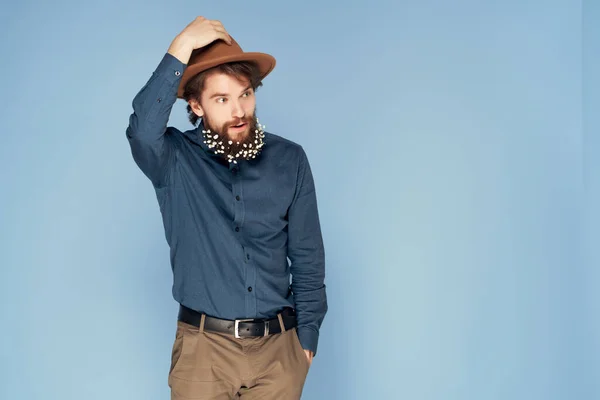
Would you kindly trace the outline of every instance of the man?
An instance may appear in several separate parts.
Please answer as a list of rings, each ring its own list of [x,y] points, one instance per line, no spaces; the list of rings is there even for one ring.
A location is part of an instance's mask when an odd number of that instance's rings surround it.
[[[180,305],[168,379],[172,399],[299,399],[313,358],[316,354],[320,327],[328,310],[324,280],[324,250],[319,222],[314,181],[306,154],[300,145],[264,130],[257,118],[255,91],[275,66],[275,59],[266,53],[245,53],[219,22],[198,16],[175,38],[155,71],[133,100],[133,109],[126,132],[134,160],[154,186],[163,220],[173,274],[172,296]],[[190,120],[195,128],[183,132],[167,125],[171,110],[178,97],[186,101]]]

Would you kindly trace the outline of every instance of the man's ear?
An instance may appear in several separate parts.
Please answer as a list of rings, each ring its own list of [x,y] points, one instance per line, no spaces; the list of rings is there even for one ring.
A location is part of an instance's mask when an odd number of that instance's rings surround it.
[[[188,102],[192,110],[198,117],[202,117],[204,113],[202,108],[197,100],[193,99],[190,99]]]

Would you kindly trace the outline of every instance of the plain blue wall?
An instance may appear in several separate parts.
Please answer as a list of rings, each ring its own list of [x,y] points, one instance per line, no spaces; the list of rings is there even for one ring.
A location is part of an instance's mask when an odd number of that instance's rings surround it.
[[[600,291],[600,247],[599,243],[600,233],[600,111],[600,51],[600,1],[585,0],[583,8],[583,78],[582,82],[583,92],[583,110],[582,115],[584,144],[583,142],[584,164],[585,202],[584,224],[585,232],[585,269],[582,275],[582,283],[580,291],[574,297],[579,300],[582,312],[575,330],[576,335],[573,339],[577,342],[581,352],[576,352],[581,386],[587,389],[586,398],[600,398],[600,321],[599,317]]]
[[[177,307],[171,296],[171,275],[160,215],[152,187],[133,162],[125,135],[133,97],[147,80],[175,35],[197,15],[220,20],[245,50],[270,52],[279,63],[258,93],[258,113],[268,130],[304,145],[314,171],[326,248],[329,313],[322,329],[320,347],[306,385],[304,399],[597,399],[599,331],[595,316],[598,255],[593,238],[599,235],[598,190],[598,117],[592,117],[594,96],[582,74],[595,72],[581,60],[599,61],[582,33],[598,38],[598,28],[583,29],[582,21],[598,21],[598,6],[591,6],[582,20],[582,3],[570,0],[315,2],[72,1],[44,2],[37,0],[4,5],[0,20],[2,144],[0,148],[1,199],[0,208],[0,399],[145,399],[168,399],[167,378]],[[170,123],[187,130],[184,102],[177,102]]]

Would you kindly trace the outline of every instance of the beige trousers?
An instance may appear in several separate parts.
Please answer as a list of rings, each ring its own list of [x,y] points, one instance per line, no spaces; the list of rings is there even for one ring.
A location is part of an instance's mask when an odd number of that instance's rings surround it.
[[[232,336],[203,330],[204,320],[203,316],[199,328],[182,322],[178,321],[172,352],[171,364],[168,379],[172,400],[196,399],[227,400],[231,399],[252,400],[300,400],[309,367],[309,362],[300,344],[295,328],[265,337],[251,337],[237,339]]]

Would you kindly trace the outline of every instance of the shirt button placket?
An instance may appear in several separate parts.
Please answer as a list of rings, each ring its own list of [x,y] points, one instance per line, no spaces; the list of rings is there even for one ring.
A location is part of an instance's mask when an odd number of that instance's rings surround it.
[[[234,204],[234,228],[235,232],[240,232],[241,229],[239,223],[242,213],[241,206],[242,208],[241,198],[239,194],[238,170],[238,166],[233,166],[230,170],[232,174],[232,193],[235,199]]]

